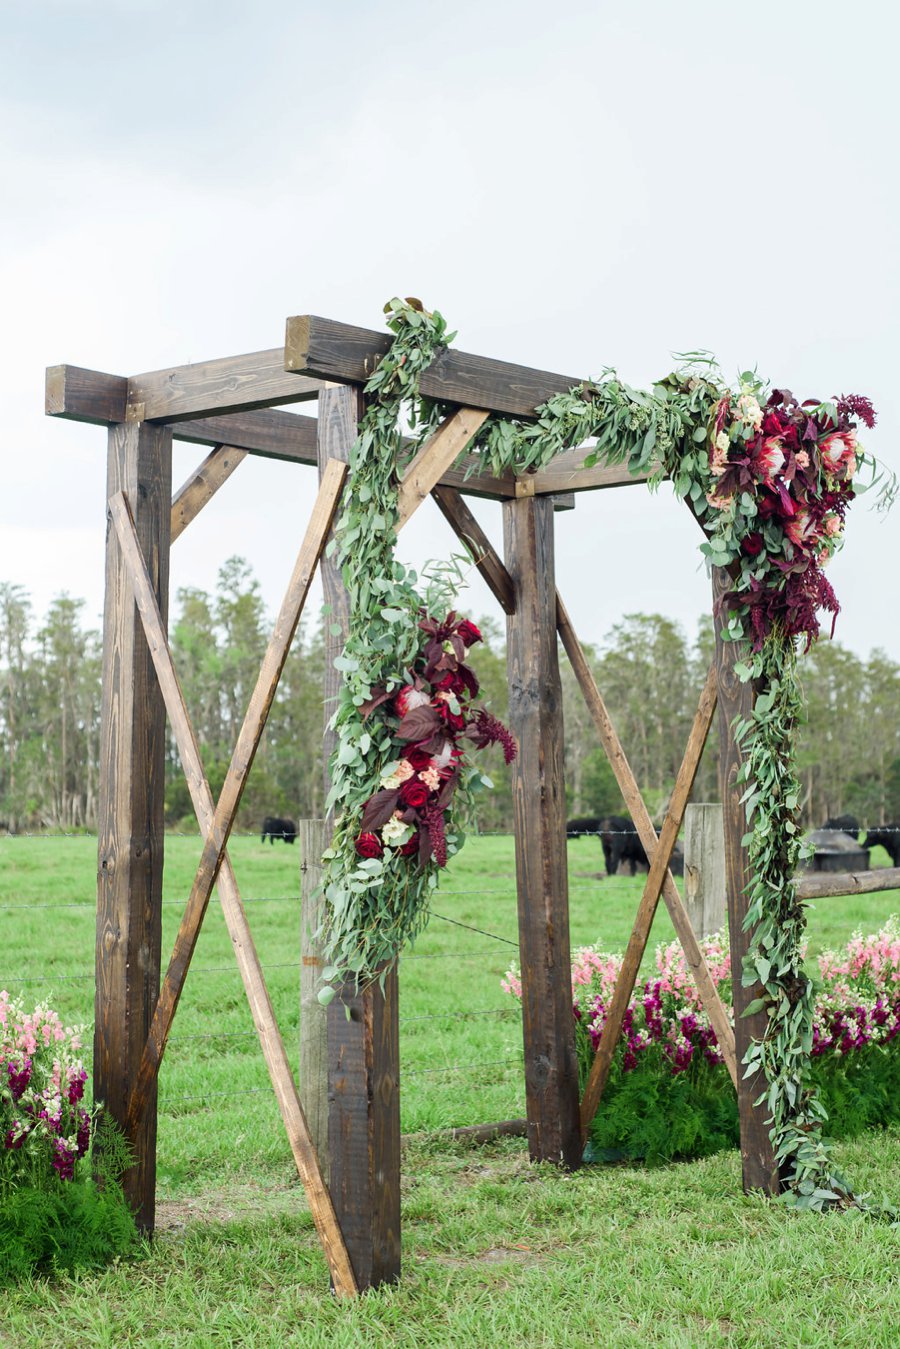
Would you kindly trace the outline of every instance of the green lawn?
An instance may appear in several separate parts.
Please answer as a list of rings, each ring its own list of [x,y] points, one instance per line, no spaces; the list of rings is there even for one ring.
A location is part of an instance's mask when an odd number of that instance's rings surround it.
[[[894,1345],[900,1318],[899,1233],[852,1217],[795,1217],[740,1193],[738,1154],[651,1171],[594,1167],[572,1177],[529,1167],[522,1139],[471,1148],[430,1139],[407,1145],[404,1163],[404,1277],[400,1287],[368,1296],[355,1308],[334,1302],[276,1111],[220,914],[212,904],[179,1011],[161,1078],[159,1149],[160,1236],[143,1259],[98,1275],[7,1292],[0,1344],[23,1345],[475,1345],[809,1345]],[[401,965],[402,1125],[409,1132],[516,1116],[524,1113],[518,1011],[498,986],[515,948],[445,921],[449,918],[516,941],[513,847],[509,837],[471,840],[449,870],[429,928]],[[0,987],[52,1002],[69,1021],[92,1016],[94,839],[0,839]],[[298,849],[235,837],[230,850],[288,1049],[296,1062],[299,963]],[[570,843],[572,942],[624,947],[642,879],[595,879],[602,866],[598,840]],[[820,902],[810,919],[810,949],[843,942],[857,926],[871,931],[900,906],[897,892]],[[838,1159],[861,1189],[900,1196],[900,1135],[870,1135],[838,1148]],[[167,840],[165,942],[170,945],[199,854],[198,840],[174,837]],[[654,941],[672,938],[664,911],[654,930]]]

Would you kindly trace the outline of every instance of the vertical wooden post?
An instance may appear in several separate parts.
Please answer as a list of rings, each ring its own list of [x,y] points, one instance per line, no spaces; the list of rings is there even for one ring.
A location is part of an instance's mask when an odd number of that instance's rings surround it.
[[[102,1101],[113,1119],[124,1128],[129,1101],[159,993],[160,982],[164,775],[166,712],[115,531],[108,522],[101,734],[101,773],[98,832],[98,893],[93,1087],[95,1100]],[[167,428],[137,422],[112,425],[109,434],[107,500],[120,490],[126,492],[163,617],[167,612],[171,499],[171,431]],[[141,1122],[128,1138],[136,1160],[122,1181],[140,1228],[149,1234],[154,1229],[157,1119],[155,1088]]]
[[[749,947],[749,936],[742,928],[748,905],[745,890],[750,878],[748,852],[741,842],[748,829],[746,811],[741,802],[743,787],[735,782],[742,758],[731,727],[737,717],[747,718],[752,710],[754,691],[749,684],[741,682],[733,669],[738,656],[735,643],[723,641],[721,634],[721,600],[732,584],[725,570],[714,568],[713,585],[720,738],[719,777],[724,815],[726,893],[731,959],[736,1053],[738,1062],[738,1097],[743,1180],[744,1190],[759,1189],[770,1195],[779,1191],[779,1179],[768,1128],[766,1104],[753,1105],[766,1085],[758,1073],[748,1078],[742,1076],[741,1064],[751,1040],[764,1036],[769,1021],[765,1011],[744,1018],[744,1009],[762,991],[758,986],[742,987],[742,960]]]
[[[515,613],[507,616],[507,648],[511,728],[519,745],[512,775],[515,833],[526,1094],[530,1157],[578,1167],[582,1154],[572,1005],[565,823],[562,699],[557,650],[553,528],[553,502],[525,495],[503,504],[506,565],[515,586]]]
[[[359,994],[350,985],[328,1006],[327,1017],[330,1190],[360,1290],[400,1278],[400,1136],[398,990],[396,970],[385,977],[383,992],[378,984]],[[348,459],[363,408],[361,391],[356,387],[330,386],[319,392],[318,455],[320,478],[328,458]],[[325,727],[337,706],[340,677],[332,662],[342,649],[349,623],[347,595],[334,559],[323,555],[321,569],[325,602],[331,606],[325,625]],[[328,764],[335,736],[326,729],[324,741],[325,785],[329,787]],[[331,634],[331,626],[340,626],[341,634]]]
[[[321,820],[301,820],[298,824],[298,839],[300,848],[301,944],[299,1089],[305,1115],[326,1184],[329,1177],[328,1124],[327,1012],[318,1000],[321,978],[320,944],[315,935],[322,920],[322,899],[319,890],[322,874],[322,855],[327,845],[325,821]]]
[[[684,904],[697,937],[706,937],[722,929],[725,923],[725,908],[726,880],[723,808],[720,804],[689,804],[685,810],[684,875]]]

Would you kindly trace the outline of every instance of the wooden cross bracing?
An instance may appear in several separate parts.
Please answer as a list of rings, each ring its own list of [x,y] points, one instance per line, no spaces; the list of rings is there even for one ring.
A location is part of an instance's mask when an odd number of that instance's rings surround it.
[[[660,895],[664,898],[702,1002],[712,1024],[733,1084],[738,1085],[734,1032],[716,988],[669,867],[671,857],[717,705],[715,666],[708,674],[661,831],[658,835],[559,592],[556,594],[557,629],[650,864],[649,871],[621,971],[615,987],[601,1041],[592,1065],[581,1103],[582,1136],[596,1112],[642,960]],[[515,587],[500,557],[458,493],[448,487],[437,487],[434,494],[440,508],[472,554],[477,567],[505,612],[514,612]]]
[[[109,508],[204,840],[203,850],[157,1004],[129,1104],[126,1132],[136,1129],[159,1072],[172,1025],[213,888],[217,882],[224,915],[299,1174],[304,1185],[337,1292],[348,1296],[358,1292],[354,1273],[311,1138],[243,908],[226,846],[318,561],[331,531],[348,468],[336,459],[327,464],[305,536],[262,665],[217,803],[213,799],[203,767],[199,748],[174,665],[165,628],[125,494],[120,491],[110,499]],[[442,423],[407,469],[401,484],[398,528],[402,528],[486,418],[486,413],[461,408]],[[173,498],[172,517],[182,532],[244,457],[232,446],[219,446]]]

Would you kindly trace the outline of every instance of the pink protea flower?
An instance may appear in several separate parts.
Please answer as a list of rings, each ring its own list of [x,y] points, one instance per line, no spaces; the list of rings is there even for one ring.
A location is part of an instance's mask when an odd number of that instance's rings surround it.
[[[779,436],[769,436],[757,444],[753,462],[758,477],[768,485],[772,484],[777,475],[783,471],[786,460],[784,441]]]
[[[855,430],[851,429],[846,431],[836,431],[822,440],[819,446],[820,453],[826,472],[839,480],[851,479],[857,468],[857,443]]]
[[[402,688],[394,699],[394,710],[402,717],[409,712],[430,702],[430,695],[416,688],[412,685],[407,685]]]
[[[805,508],[800,508],[792,518],[784,523],[785,533],[794,545],[804,551],[809,551],[819,537],[818,524],[811,512]]]

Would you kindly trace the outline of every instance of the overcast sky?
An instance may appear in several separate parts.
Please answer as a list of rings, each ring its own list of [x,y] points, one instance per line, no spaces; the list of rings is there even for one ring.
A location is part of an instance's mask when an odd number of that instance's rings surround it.
[[[0,499],[0,579],[26,586],[40,615],[61,590],[86,599],[88,620],[100,622],[103,582],[105,431],[43,417],[44,367],[63,362],[124,374],[280,345],[286,315],[311,312],[375,328],[391,294],[415,294],[447,315],[463,349],[582,377],[614,364],[629,383],[646,384],[671,368],[673,351],[711,348],[729,376],[750,365],[803,397],[865,392],[880,412],[866,446],[898,470],[898,124],[896,8],[882,0],[643,3],[426,3],[401,0],[234,4],[231,0],[42,0],[36,5],[1,3],[0,82],[3,477]],[[579,496],[576,512],[558,516],[557,581],[582,637],[596,642],[625,612],[668,612],[692,633],[709,597],[694,523],[666,486],[655,498],[638,486]],[[272,613],[277,609],[315,492],[313,469],[248,459],[173,551],[173,586],[212,587],[221,561],[238,552],[252,562]],[[899,660],[900,507],[884,520],[860,500],[850,514],[846,548],[829,573],[844,606],[835,636],[863,656],[878,644]],[[453,550],[450,532],[429,502],[402,537],[402,554],[416,561]],[[176,486],[204,454],[199,447],[176,446]],[[488,503],[477,512],[499,544],[500,508]],[[476,615],[494,609],[479,581],[467,603]]]

